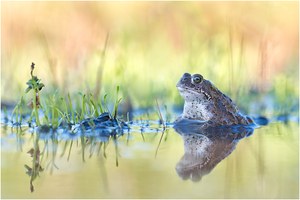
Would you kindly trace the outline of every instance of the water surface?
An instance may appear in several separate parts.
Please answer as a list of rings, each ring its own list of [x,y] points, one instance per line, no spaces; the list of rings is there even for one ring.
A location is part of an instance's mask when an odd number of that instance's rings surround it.
[[[164,133],[160,127],[142,132],[138,129],[113,137],[97,137],[89,138],[72,135],[67,137],[60,133],[55,137],[50,134],[39,134],[27,128],[20,130],[4,127],[1,131],[2,156],[1,175],[2,198],[298,198],[299,194],[298,148],[299,144],[298,131],[298,123],[292,122],[286,125],[282,123],[272,123],[267,126],[256,129],[252,135],[235,136],[232,142],[218,139],[207,142],[207,138],[198,134],[191,135],[195,139],[190,139],[192,147],[187,147],[186,135],[178,133],[170,126]],[[41,169],[30,187],[31,176],[25,173],[33,166],[33,157],[36,157],[36,169]],[[203,159],[203,152],[210,152],[215,163],[206,165],[205,170],[199,166],[210,161]],[[197,173],[185,171],[188,167],[193,168],[193,164]],[[31,157],[30,150],[36,154]],[[38,146],[40,153],[36,152]],[[215,147],[211,148],[212,143]]]

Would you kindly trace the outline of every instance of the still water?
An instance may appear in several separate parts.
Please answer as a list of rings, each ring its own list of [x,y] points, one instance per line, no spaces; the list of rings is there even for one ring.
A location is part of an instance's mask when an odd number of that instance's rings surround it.
[[[299,148],[298,123],[292,122],[288,124],[274,122],[266,126],[255,129],[253,133],[246,131],[232,133],[228,130],[201,131],[186,127],[181,129],[169,127],[163,132],[160,126],[153,129],[143,130],[135,129],[113,137],[86,137],[75,135],[64,136],[60,133],[54,134],[38,134],[27,128],[20,130],[2,127],[1,134],[2,153],[1,158],[1,198],[299,198]]]

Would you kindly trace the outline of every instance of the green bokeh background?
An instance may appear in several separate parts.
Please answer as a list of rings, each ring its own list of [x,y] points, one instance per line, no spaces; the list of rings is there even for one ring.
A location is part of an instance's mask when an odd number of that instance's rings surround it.
[[[30,78],[29,69],[32,61],[37,65],[35,72],[46,86],[41,95],[51,94],[55,91],[63,95],[68,93],[75,94],[79,92],[94,92],[98,84],[102,96],[107,93],[113,95],[118,84],[121,88],[122,94],[125,100],[129,98],[135,107],[153,106],[156,98],[167,104],[181,104],[182,100],[177,91],[175,85],[184,72],[199,73],[211,81],[222,91],[229,95],[241,106],[247,108],[253,91],[263,96],[270,94],[281,110],[297,105],[299,90],[298,82],[299,78],[298,68],[299,62],[299,2],[268,2],[2,2],[2,24],[1,101],[17,101],[26,87],[25,83]],[[104,57],[102,55],[107,35],[108,41]],[[102,72],[101,79],[96,79],[99,68]]]

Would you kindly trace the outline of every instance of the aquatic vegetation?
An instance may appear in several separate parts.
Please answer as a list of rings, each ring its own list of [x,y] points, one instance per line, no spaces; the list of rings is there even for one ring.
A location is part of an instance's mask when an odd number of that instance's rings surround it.
[[[45,86],[38,77],[33,75],[35,64],[32,63],[30,72],[31,78],[26,83],[28,86],[24,94],[13,110],[11,121],[13,126],[18,126],[22,125],[23,116],[29,115],[25,112],[31,109],[30,117],[27,122],[29,126],[48,126],[55,129],[61,126],[66,126],[70,128],[73,125],[78,124],[87,118],[95,118],[106,112],[108,113],[110,118],[116,120],[118,123],[118,109],[122,99],[119,95],[120,87],[116,86],[116,99],[113,105],[112,111],[109,110],[108,94],[105,94],[103,100],[97,98],[91,93],[88,94],[78,93],[77,98],[73,99],[69,93],[68,93],[67,97],[62,96],[61,97],[57,91],[51,95],[47,95],[42,98],[40,92]],[[26,108],[25,101],[26,93],[32,91],[32,98]],[[94,126],[95,124],[89,124]],[[93,121],[89,122],[93,123]]]
[[[30,104],[31,107],[33,108],[32,113],[33,114],[34,112],[36,123],[39,127],[40,125],[38,109],[40,105],[40,98],[39,93],[45,85],[39,81],[41,81],[38,77],[33,75],[34,67],[35,69],[35,65],[33,62],[31,65],[31,73],[30,71],[31,78],[32,79],[28,80],[26,84],[28,85],[27,90],[26,88],[25,93],[27,93],[31,91],[32,89],[32,100]]]
[[[14,117],[16,118],[10,120],[15,123],[12,124],[17,125],[21,125],[22,123],[23,116],[22,118],[23,112],[23,108],[25,104],[23,96],[22,96],[20,100],[15,107],[12,112],[11,116]],[[7,117],[7,111],[5,108],[5,114]],[[8,119],[7,120],[8,122]]]
[[[159,120],[159,121],[163,126],[165,130],[166,125],[164,119],[163,119],[161,111],[157,100],[156,98],[156,104],[158,112]]]
[[[118,125],[123,129],[111,128],[122,122],[112,121],[108,121],[104,117],[110,118],[110,114],[104,113],[97,118],[82,120],[75,129],[71,130],[61,126],[54,128],[48,125],[42,125],[37,128],[30,128],[32,145],[27,153],[29,154],[32,159],[31,164],[25,164],[26,173],[30,178],[29,182],[31,192],[34,192],[35,188],[33,184],[40,174],[50,168],[50,174],[55,170],[59,170],[59,168],[56,164],[56,160],[58,159],[58,153],[60,158],[66,156],[68,162],[71,158],[71,153],[74,157],[74,151],[79,148],[82,162],[86,162],[87,158],[100,157],[107,159],[107,154],[115,154],[115,166],[119,167],[119,158],[121,154],[119,147],[119,140],[124,140],[124,135],[127,134],[126,140],[128,145],[131,139],[129,138],[130,134],[129,127],[125,124],[128,127],[123,127],[122,124]],[[169,130],[159,122],[146,122],[148,123],[141,133],[144,142],[149,136],[143,136],[144,132],[146,133],[155,132],[158,137],[157,133],[161,132],[161,136],[157,148],[155,155],[157,155],[165,131]],[[95,126],[90,126],[89,120],[98,120],[104,119],[105,125],[98,121]],[[131,123],[132,131],[139,130],[141,124],[137,123]],[[21,137],[26,138],[26,135],[22,135],[27,130],[22,130],[18,126],[16,130],[21,131],[16,135]],[[113,144],[113,153],[111,150],[107,153],[106,149]],[[62,146],[60,154],[59,151],[58,146]],[[108,123],[116,123],[114,126]],[[21,148],[23,146],[21,142]]]

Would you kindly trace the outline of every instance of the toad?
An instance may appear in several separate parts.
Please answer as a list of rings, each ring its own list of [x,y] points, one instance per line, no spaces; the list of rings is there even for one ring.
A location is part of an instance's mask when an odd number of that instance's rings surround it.
[[[183,119],[200,120],[208,124],[213,126],[228,125],[244,125],[255,124],[251,118],[240,113],[237,107],[233,101],[229,97],[224,94],[218,89],[209,81],[203,78],[203,76],[199,74],[192,75],[188,73],[185,73],[177,84],[176,88],[177,87],[181,95],[185,100],[183,112],[182,114],[176,121]]]

